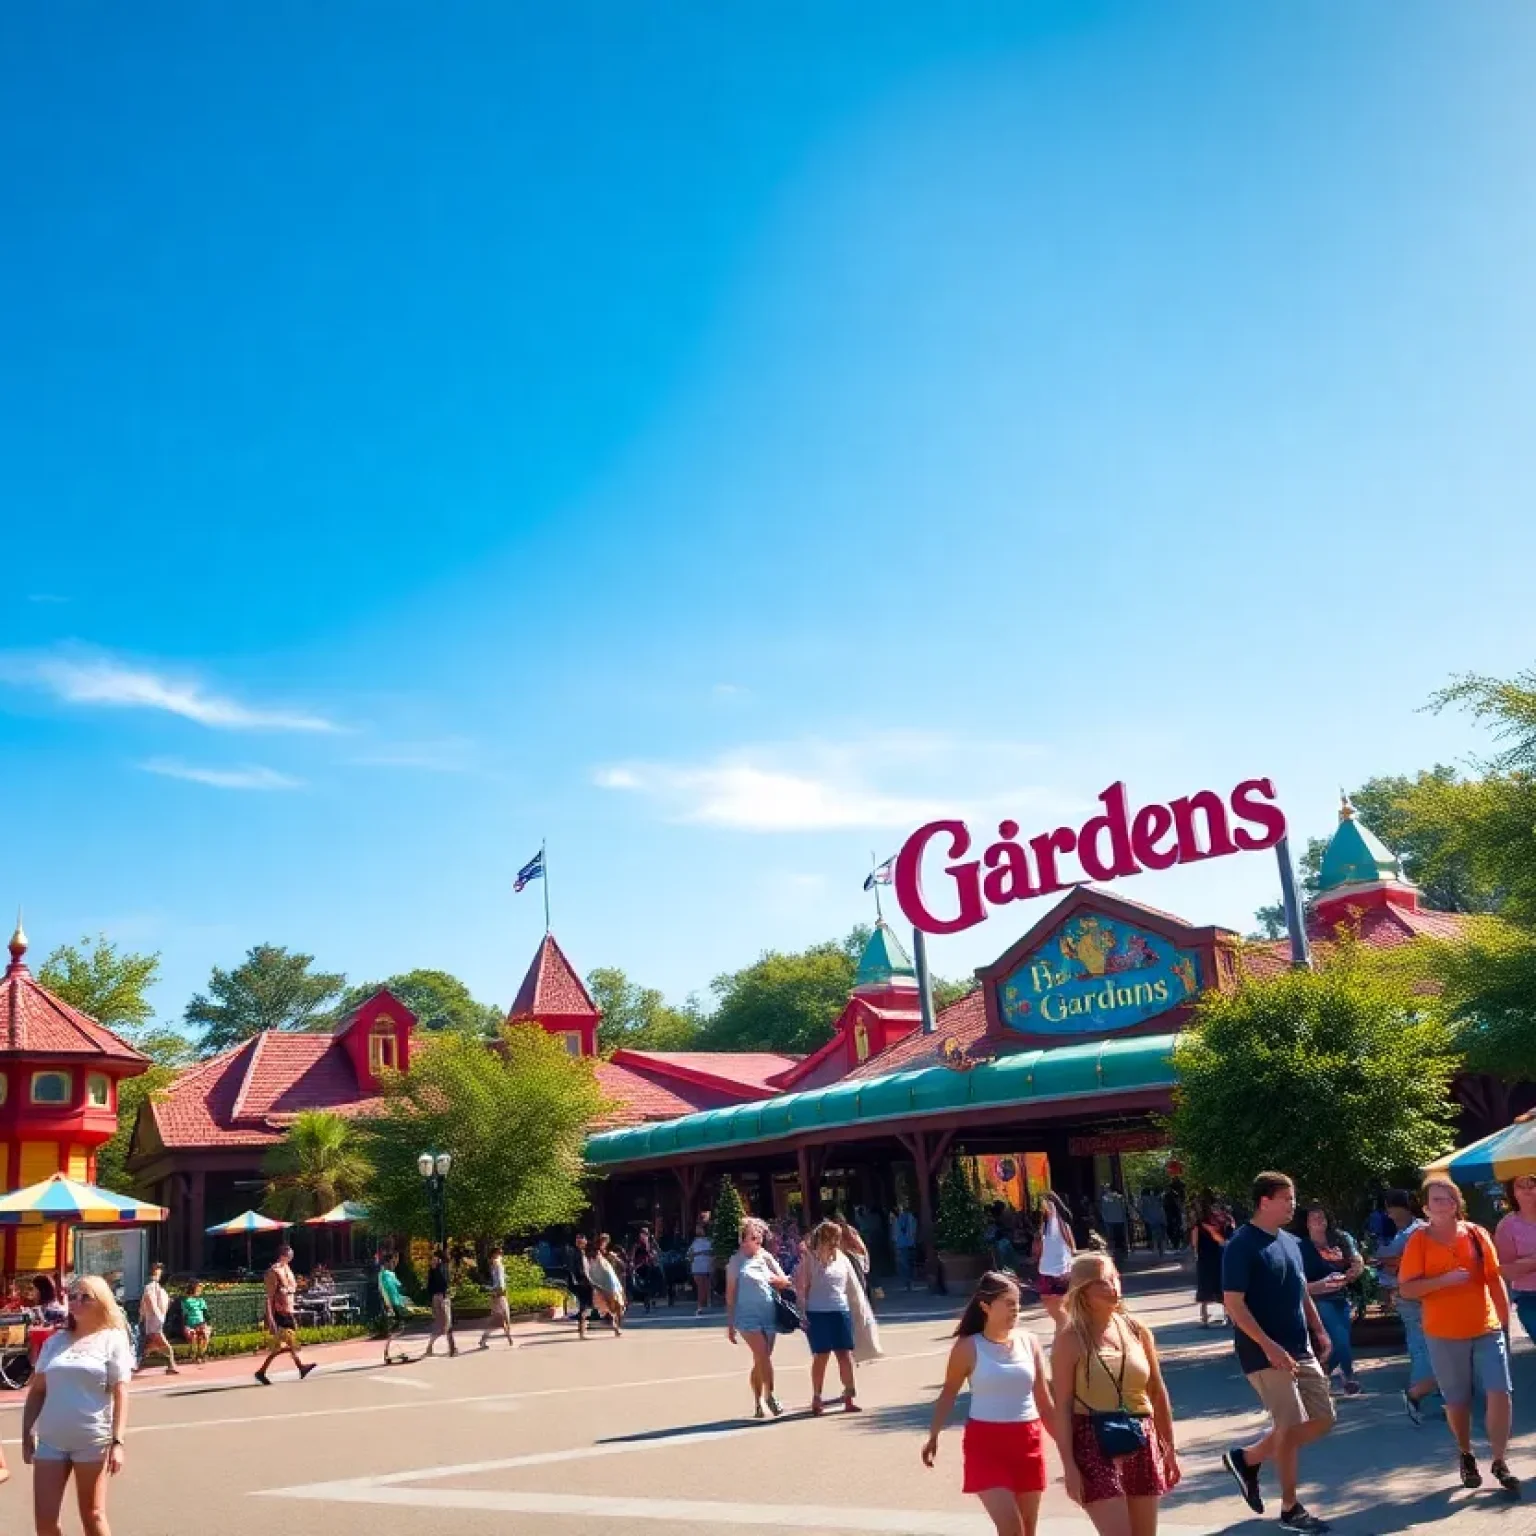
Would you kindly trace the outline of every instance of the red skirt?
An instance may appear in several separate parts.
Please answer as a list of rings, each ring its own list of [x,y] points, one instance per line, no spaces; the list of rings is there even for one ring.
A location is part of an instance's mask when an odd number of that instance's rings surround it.
[[[1136,1455],[1111,1460],[1103,1455],[1088,1415],[1073,1413],[1072,1454],[1082,1478],[1084,1504],[1122,1497],[1160,1497],[1178,1484],[1181,1475],[1175,1460],[1166,1454],[1151,1420],[1146,1421],[1147,1442]]]
[[[968,1420],[963,1433],[963,1492],[972,1494],[993,1489],[1004,1489],[1017,1494],[1043,1492],[1047,1485],[1047,1472],[1040,1421],[997,1422]]]

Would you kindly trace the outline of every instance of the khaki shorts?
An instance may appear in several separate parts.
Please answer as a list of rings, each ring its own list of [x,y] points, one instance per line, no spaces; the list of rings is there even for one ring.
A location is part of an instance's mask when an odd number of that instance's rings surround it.
[[[1269,1368],[1248,1374],[1247,1379],[1263,1403],[1276,1429],[1294,1428],[1306,1423],[1319,1421],[1331,1425],[1335,1418],[1335,1409],[1329,1392],[1328,1377],[1315,1358],[1297,1362],[1297,1374]]]

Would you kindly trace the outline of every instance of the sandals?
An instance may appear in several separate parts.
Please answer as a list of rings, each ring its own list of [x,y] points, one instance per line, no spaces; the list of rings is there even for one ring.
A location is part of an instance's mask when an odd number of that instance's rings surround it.
[[[1474,1456],[1470,1453],[1463,1453],[1460,1458],[1460,1478],[1462,1486],[1469,1489],[1475,1489],[1481,1487],[1483,1483],[1483,1479]]]

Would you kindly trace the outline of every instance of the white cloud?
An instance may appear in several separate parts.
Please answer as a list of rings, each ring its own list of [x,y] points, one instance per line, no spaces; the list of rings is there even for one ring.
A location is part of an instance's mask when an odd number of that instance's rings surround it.
[[[204,767],[184,763],[174,759],[151,759],[138,765],[142,771],[163,776],[223,789],[250,791],[287,791],[303,788],[303,781],[268,768],[256,765],[227,769]]]
[[[998,805],[1020,811],[1055,802],[1057,797],[1037,787],[1020,787],[1013,776],[1021,759],[1038,756],[1036,748],[1022,744],[967,742],[933,733],[892,732],[842,744],[815,741],[789,745],[748,747],[702,764],[631,762],[600,767],[592,776],[597,787],[637,794],[650,800],[672,821],[764,833],[867,828],[905,830],[935,818]]]
[[[354,766],[411,769],[443,773],[468,773],[474,767],[474,743],[466,737],[452,737],[443,739],[385,745],[350,759]]]
[[[253,707],[209,690],[192,678],[175,678],[108,655],[50,655],[16,655],[0,658],[0,679],[46,689],[63,702],[88,706],[154,710],[169,713],[212,729],[241,731],[336,732],[342,729],[333,722],[315,714]]]

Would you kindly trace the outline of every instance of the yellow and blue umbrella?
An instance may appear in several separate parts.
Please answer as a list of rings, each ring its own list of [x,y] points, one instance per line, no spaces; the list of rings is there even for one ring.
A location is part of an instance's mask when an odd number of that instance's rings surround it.
[[[223,1223],[216,1224],[205,1229],[206,1235],[221,1236],[245,1236],[247,1249],[247,1269],[252,1268],[252,1239],[254,1235],[284,1230],[293,1224],[267,1217],[253,1210],[248,1210]]]
[[[1459,1184],[1480,1184],[1506,1180],[1525,1175],[1536,1175],[1536,1110],[1518,1117],[1510,1126],[1440,1159],[1426,1168],[1426,1174],[1447,1175]]]
[[[114,1225],[127,1223],[164,1221],[168,1214],[168,1209],[73,1180],[60,1172],[43,1181],[0,1197],[0,1227],[28,1225]]]

